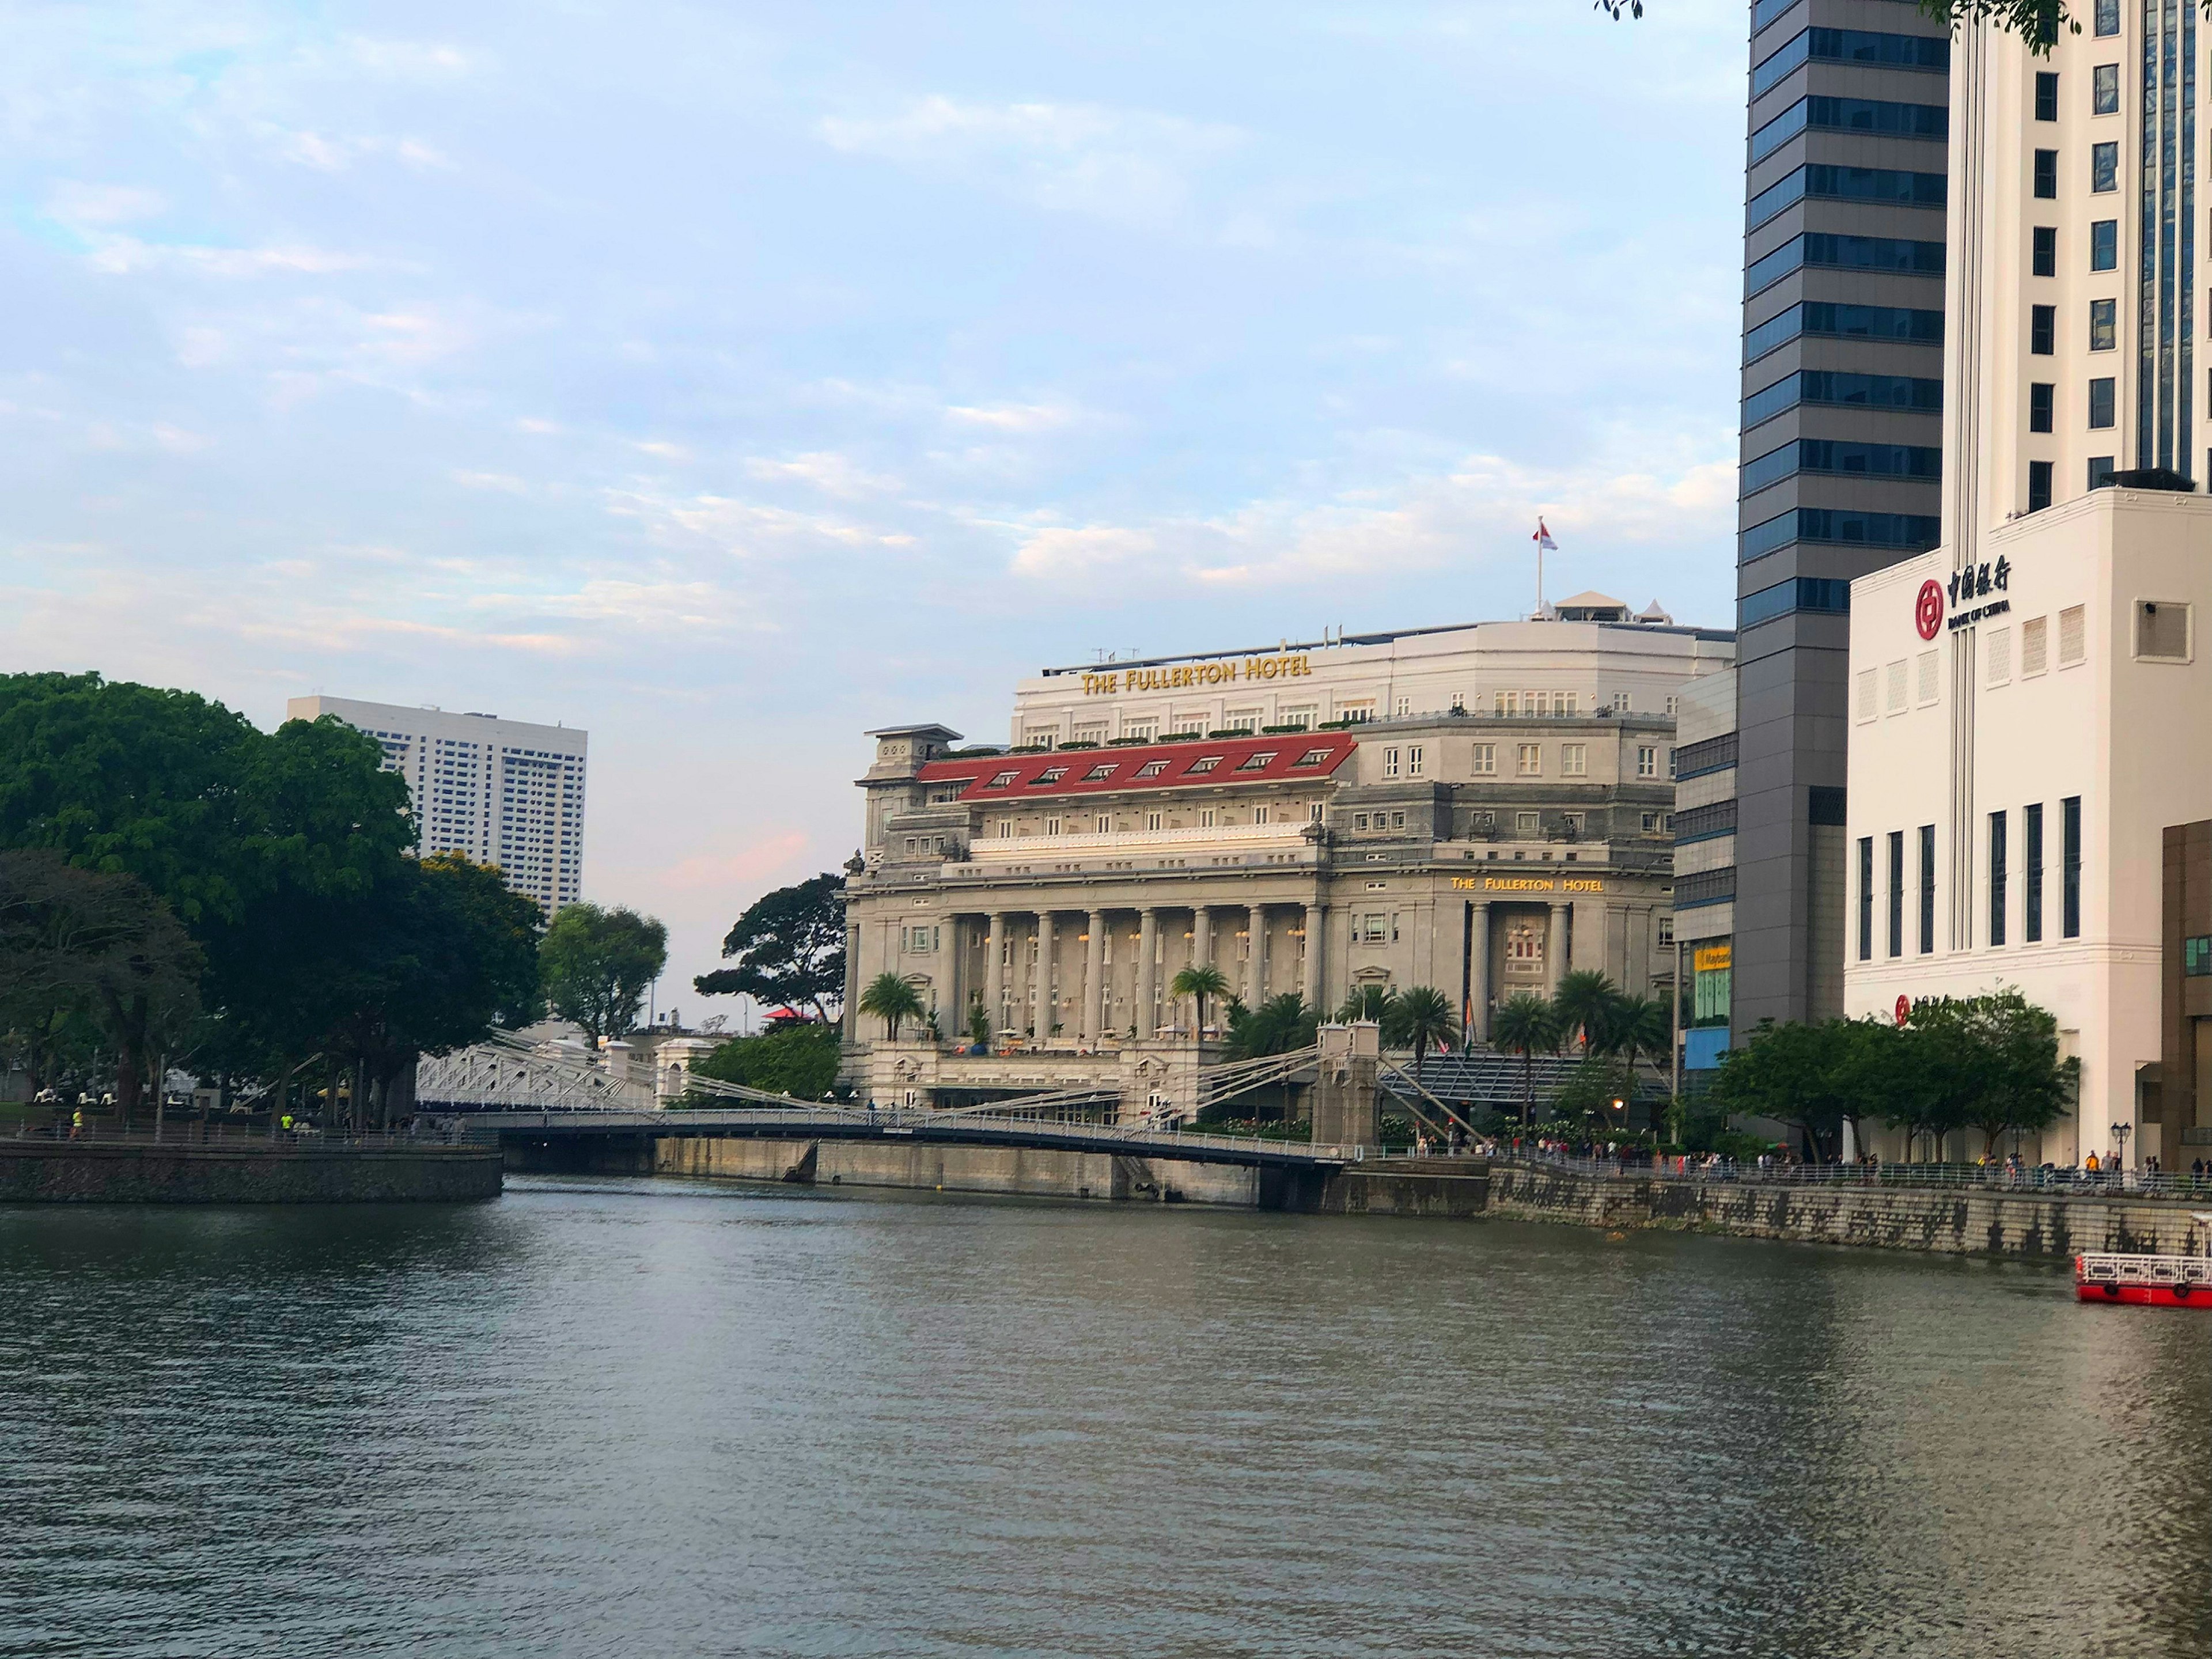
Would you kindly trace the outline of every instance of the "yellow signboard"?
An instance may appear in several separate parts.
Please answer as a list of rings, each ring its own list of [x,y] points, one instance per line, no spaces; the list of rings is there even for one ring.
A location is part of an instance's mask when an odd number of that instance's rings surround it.
[[[1244,680],[1259,681],[1312,675],[1310,657],[1305,653],[1285,653],[1274,655],[1206,660],[1155,667],[1083,673],[1080,679],[1083,696],[1131,695]]]
[[[1695,971],[1705,972],[1727,970],[1732,968],[1732,943],[1698,946],[1693,952],[1693,968]]]
[[[1452,877],[1451,886],[1456,890],[1512,893],[1535,892],[1601,893],[1606,890],[1604,880],[1595,878],[1556,878],[1536,876],[1486,876],[1479,878]]]

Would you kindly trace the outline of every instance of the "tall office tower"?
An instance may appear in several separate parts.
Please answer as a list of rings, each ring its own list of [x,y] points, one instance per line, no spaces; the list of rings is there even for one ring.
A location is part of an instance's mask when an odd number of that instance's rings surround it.
[[[1822,1018],[1841,1009],[1849,580],[1933,546],[1939,537],[1949,35],[1906,0],[1755,0],[1752,14],[1739,562],[1738,817],[1734,876],[1734,1029],[1741,1032],[1760,1018]]]
[[[288,718],[311,720],[328,714],[376,738],[383,748],[385,769],[400,773],[409,785],[419,833],[418,853],[459,852],[476,861],[500,866],[511,888],[534,899],[548,918],[580,896],[584,818],[586,732],[578,729],[524,723],[479,714],[459,714],[322,696],[290,699]]]

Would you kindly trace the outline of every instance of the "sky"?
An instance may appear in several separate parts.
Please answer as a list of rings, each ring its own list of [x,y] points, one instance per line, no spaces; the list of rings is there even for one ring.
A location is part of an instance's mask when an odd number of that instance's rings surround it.
[[[1730,622],[1746,12],[1715,0],[1667,0],[1641,22],[1611,23],[1577,0],[1418,4],[661,3],[32,5],[0,4],[0,671],[64,669],[193,689],[273,727],[289,697],[315,692],[581,726],[592,734],[585,896],[659,915],[672,937],[659,1006],[714,1012],[688,988],[746,903],[854,852],[868,728],[923,719],[1004,742],[1017,678],[1106,651],[1194,653],[1265,638],[1504,617],[1533,603],[1534,520],[1550,524],[1552,595],[1591,586],[1711,625]]]

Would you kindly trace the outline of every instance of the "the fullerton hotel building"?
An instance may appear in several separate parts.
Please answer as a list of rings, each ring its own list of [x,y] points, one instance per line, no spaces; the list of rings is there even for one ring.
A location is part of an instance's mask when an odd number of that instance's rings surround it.
[[[1733,632],[1688,628],[1593,593],[1559,604],[1553,618],[1376,635],[1212,655],[1049,671],[1018,686],[1012,748],[959,748],[959,734],[932,724],[883,728],[866,776],[865,848],[848,888],[847,1079],[877,1098],[948,1104],[1119,1076],[1126,1101],[1185,1095],[1198,1062],[1191,1005],[1168,994],[1180,969],[1212,963],[1248,1005],[1289,990],[1327,1011],[1359,986],[1435,986],[1468,1012],[1479,1038],[1494,1006],[1520,991],[1547,992],[1568,968],[1598,968],[1629,992],[1650,994],[1674,983],[1670,824],[1675,702],[1684,684],[1733,664]],[[944,1041],[906,1029],[896,1043],[857,1006],[861,988],[887,969],[915,985]],[[994,1033],[990,1054],[957,1052],[978,1003]]]

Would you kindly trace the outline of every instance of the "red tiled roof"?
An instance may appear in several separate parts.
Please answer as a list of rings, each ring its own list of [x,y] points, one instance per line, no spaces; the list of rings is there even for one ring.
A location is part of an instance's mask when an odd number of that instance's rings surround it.
[[[1343,732],[1290,733],[1236,738],[1074,750],[935,761],[924,765],[919,776],[927,783],[963,782],[962,803],[1119,793],[1126,790],[1281,781],[1329,776],[1352,756],[1357,740]]]

